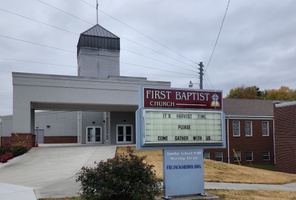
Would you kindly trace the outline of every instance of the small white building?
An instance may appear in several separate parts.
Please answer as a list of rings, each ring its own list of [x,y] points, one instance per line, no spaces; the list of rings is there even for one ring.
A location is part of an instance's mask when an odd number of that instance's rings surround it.
[[[171,82],[153,81],[148,81],[147,78],[137,77],[128,77],[120,76],[120,68],[119,64],[120,54],[120,40],[118,37],[97,24],[80,35],[79,41],[77,47],[78,71],[78,76],[68,76],[41,74],[21,73],[13,72],[13,116],[2,116],[1,141],[1,145],[13,144],[23,142],[28,146],[34,146],[34,140],[38,143],[76,143],[85,144],[89,143],[102,144],[135,144],[135,112],[138,107],[138,91],[141,86],[164,87],[171,87]]]

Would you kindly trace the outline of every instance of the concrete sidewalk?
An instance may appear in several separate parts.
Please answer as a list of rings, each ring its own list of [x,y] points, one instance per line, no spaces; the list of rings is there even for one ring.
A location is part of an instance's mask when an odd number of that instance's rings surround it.
[[[34,148],[24,155],[10,161],[6,164],[1,166],[0,171],[0,180],[1,184],[0,195],[0,199],[2,200],[7,193],[6,191],[11,191],[11,194],[16,193],[20,189],[24,189],[20,191],[31,193],[34,189],[36,196],[35,198],[24,198],[27,200],[39,198],[49,198],[47,197],[55,198],[78,195],[79,185],[75,180],[76,173],[84,166],[93,167],[95,161],[105,160],[114,157],[116,148],[116,146],[83,146],[73,145],[71,146],[51,146]],[[18,198],[9,198],[12,200],[18,200]]]
[[[252,184],[234,183],[225,183],[209,182],[205,182],[205,189],[216,189],[235,190],[264,190],[283,191],[291,191],[296,192],[296,181],[295,183],[291,183],[279,185],[265,184]]]

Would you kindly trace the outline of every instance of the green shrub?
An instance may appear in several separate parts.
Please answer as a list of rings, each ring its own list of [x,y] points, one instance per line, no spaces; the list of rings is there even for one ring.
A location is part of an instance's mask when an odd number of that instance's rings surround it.
[[[7,152],[7,148],[1,146],[0,149],[0,156],[5,154]]]
[[[146,156],[140,157],[134,154],[131,148],[127,146],[127,154],[117,155],[113,158],[106,161],[101,161],[93,168],[87,167],[83,167],[77,175],[76,181],[81,183],[81,195],[82,199],[91,200],[102,200],[100,199],[109,200],[150,200],[160,193],[159,184],[157,181],[155,171],[153,168],[154,166],[144,162]]]
[[[0,156],[0,162],[2,163],[6,163],[9,159],[13,158],[13,154],[10,152],[8,152]]]
[[[11,148],[11,152],[13,153],[13,157],[16,157],[22,155],[28,151],[25,147],[21,146],[15,146]]]

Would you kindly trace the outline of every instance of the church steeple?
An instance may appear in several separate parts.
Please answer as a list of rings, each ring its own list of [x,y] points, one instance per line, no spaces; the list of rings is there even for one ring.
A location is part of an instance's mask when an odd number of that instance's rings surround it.
[[[77,47],[78,67],[78,76],[87,76],[101,78],[106,78],[109,76],[119,76],[119,62],[120,42],[120,38],[118,37],[98,24],[87,30],[80,35]]]

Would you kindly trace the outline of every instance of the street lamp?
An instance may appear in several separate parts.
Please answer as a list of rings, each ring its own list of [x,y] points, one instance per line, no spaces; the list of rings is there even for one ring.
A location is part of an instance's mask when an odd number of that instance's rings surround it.
[[[190,80],[189,84],[189,88],[192,88],[194,84],[198,84],[199,83],[194,83]]]

